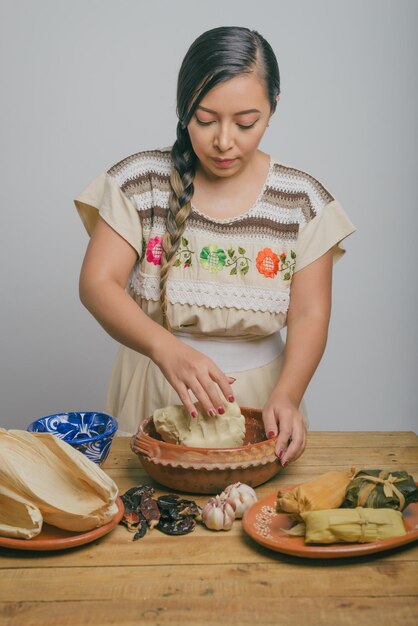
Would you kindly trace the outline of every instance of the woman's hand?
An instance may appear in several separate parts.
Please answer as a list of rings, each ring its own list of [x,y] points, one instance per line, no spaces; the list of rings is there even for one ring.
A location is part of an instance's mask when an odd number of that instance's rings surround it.
[[[263,409],[262,414],[266,433],[269,438],[275,437],[279,430],[279,435],[276,442],[275,451],[283,466],[292,461],[295,461],[303,452],[306,446],[306,437],[307,433],[305,423],[303,417],[298,408],[291,400],[278,393],[273,392]]]
[[[189,390],[193,393],[209,416],[213,416],[217,413],[222,415],[225,411],[224,401],[220,393],[230,402],[235,401],[231,385],[235,379],[226,376],[210,358],[191,347],[184,344],[174,336],[165,337],[163,343],[154,347],[151,355],[152,359],[160,369],[167,380],[178,394],[186,409],[193,418],[197,416],[196,409],[189,395]]]

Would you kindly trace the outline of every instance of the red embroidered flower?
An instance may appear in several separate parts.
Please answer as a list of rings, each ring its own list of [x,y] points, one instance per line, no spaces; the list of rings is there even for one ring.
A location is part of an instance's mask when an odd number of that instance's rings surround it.
[[[266,277],[273,278],[277,274],[279,267],[279,259],[277,255],[269,248],[265,248],[259,252],[257,256],[256,263],[257,270]]]
[[[151,262],[157,265],[161,264],[161,260],[163,252],[162,241],[163,238],[161,236],[157,236],[150,239],[147,244],[146,249],[146,258],[148,262]]]

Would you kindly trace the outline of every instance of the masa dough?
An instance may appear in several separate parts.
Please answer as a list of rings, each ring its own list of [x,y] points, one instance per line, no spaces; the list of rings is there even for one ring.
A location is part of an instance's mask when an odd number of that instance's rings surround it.
[[[218,448],[239,447],[243,445],[245,433],[245,419],[237,403],[224,403],[225,413],[211,417],[204,412],[200,403],[196,403],[197,418],[191,417],[183,405],[172,405],[156,410],[153,415],[153,419],[156,430],[166,442],[192,447],[205,448]]]

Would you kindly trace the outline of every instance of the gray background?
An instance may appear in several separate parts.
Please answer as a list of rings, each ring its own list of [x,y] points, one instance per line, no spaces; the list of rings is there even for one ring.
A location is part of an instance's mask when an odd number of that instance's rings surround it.
[[[78,274],[88,239],[71,201],[91,179],[124,157],[139,150],[164,146],[173,142],[175,127],[175,88],[178,69],[189,44],[203,31],[219,25],[239,25],[256,28],[269,40],[278,57],[282,78],[282,99],[261,147],[282,161],[310,172],[327,186],[344,207],[359,231],[347,240],[348,253],[335,269],[333,314],[327,351],[306,396],[313,430],[416,430],[417,344],[416,209],[417,133],[417,2],[404,0],[220,1],[70,0],[2,1],[0,5],[1,87],[1,281],[2,285],[0,371],[1,425],[24,428],[32,419],[58,411],[101,409],[116,346],[78,301]]]

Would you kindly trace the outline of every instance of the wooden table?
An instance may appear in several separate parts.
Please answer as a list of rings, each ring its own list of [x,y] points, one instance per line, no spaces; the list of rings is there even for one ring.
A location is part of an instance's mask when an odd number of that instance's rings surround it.
[[[416,626],[418,622],[418,542],[390,552],[364,557],[333,560],[305,560],[270,551],[260,546],[243,532],[241,522],[236,521],[230,532],[212,532],[200,526],[189,536],[171,537],[154,530],[139,541],[132,543],[132,536],[122,525],[94,543],[63,552],[34,553],[0,549],[0,625],[5,626],[107,626],[113,624],[120,626],[213,626],[245,625],[340,626]],[[405,469],[418,480],[418,436],[410,432],[310,432],[307,450],[301,459],[284,470],[275,478],[256,490],[260,498],[275,491],[278,486],[302,482],[332,469],[372,467]],[[117,438],[104,468],[123,491],[134,485],[151,482],[130,450],[128,438]],[[208,500],[207,496],[194,498],[202,504]],[[157,495],[169,491],[158,487]]]

